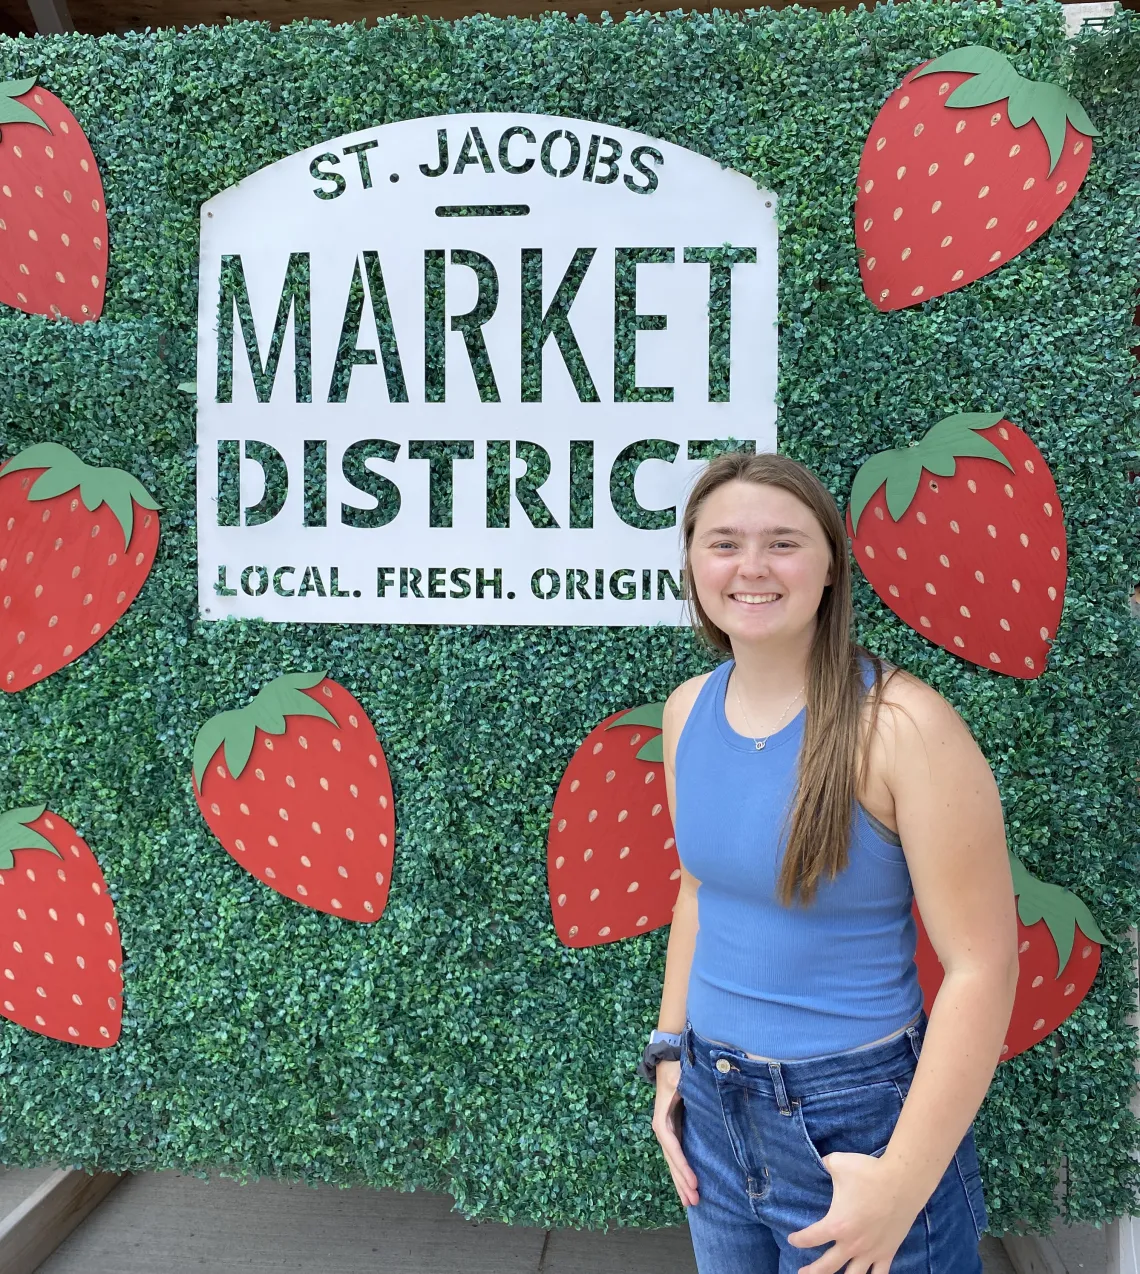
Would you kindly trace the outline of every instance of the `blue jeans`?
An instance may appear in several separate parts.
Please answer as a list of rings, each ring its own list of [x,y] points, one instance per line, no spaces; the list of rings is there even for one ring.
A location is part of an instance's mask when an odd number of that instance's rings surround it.
[[[890,1139],[914,1074],[927,1023],[925,1010],[915,1024],[895,1038],[861,1049],[792,1062],[762,1062],[701,1037],[688,1022],[682,1038],[680,1138],[683,1152],[697,1179],[699,1203],[686,1209],[699,1274],[789,1274],[815,1261],[832,1245],[796,1249],[786,1236],[822,1218],[832,1204],[832,1182],[820,1158],[836,1150],[881,1156]],[[977,1244],[988,1223],[972,1127],[892,1260],[891,1274],[982,1274]]]

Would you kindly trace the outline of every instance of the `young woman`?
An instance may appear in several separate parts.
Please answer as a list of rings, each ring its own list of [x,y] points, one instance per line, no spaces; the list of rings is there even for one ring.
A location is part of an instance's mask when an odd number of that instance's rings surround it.
[[[981,1274],[977,1243],[987,1221],[971,1124],[995,1071],[1012,1010],[1017,973],[1016,912],[999,795],[991,771],[962,719],[939,694],[911,675],[882,662],[852,641],[850,564],[844,523],[828,490],[803,466],[783,456],[731,454],[714,459],[695,481],[683,518],[685,568],[694,626],[731,660],[677,687],[665,704],[663,734],[667,789],[683,871],[671,927],[658,1029],[679,1044],[680,1058],[657,1063],[653,1126],[687,1215],[700,1274]],[[916,975],[914,899],[946,975],[927,1019]]]

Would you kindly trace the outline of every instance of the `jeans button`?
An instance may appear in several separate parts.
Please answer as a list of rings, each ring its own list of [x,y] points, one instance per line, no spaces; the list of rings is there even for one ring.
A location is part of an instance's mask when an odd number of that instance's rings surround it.
[[[717,1060],[716,1064],[716,1069],[723,1074],[728,1072],[731,1068],[731,1064],[725,1057]]]

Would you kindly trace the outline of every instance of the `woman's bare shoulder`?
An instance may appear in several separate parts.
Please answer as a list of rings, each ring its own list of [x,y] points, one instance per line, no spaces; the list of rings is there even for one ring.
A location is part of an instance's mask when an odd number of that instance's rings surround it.
[[[670,694],[665,703],[665,710],[674,715],[691,707],[700,693],[701,689],[713,673],[709,671],[690,678],[678,685]]]
[[[663,711],[663,733],[666,737],[666,745],[674,749],[694,704],[708,678],[712,675],[711,671],[690,678],[676,687],[666,699]]]
[[[880,734],[884,729],[893,734],[910,731],[921,735],[931,726],[944,725],[952,719],[961,722],[961,718],[951,703],[935,689],[907,670],[884,661],[884,671],[882,691],[882,704],[889,710],[880,716],[878,727]]]

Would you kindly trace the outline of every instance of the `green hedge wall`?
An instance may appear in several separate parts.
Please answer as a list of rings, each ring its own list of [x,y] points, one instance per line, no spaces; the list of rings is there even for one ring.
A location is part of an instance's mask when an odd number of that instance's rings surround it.
[[[175,386],[193,377],[199,203],[261,166],[331,136],[408,117],[474,110],[527,110],[609,122],[694,148],[780,193],[780,447],[817,471],[841,502],[866,455],[917,437],[950,411],[1000,409],[1028,429],[1056,476],[1069,534],[1071,579],[1050,669],[1030,683],[991,674],[930,645],[895,618],[857,575],[858,639],[938,688],[969,722],[1000,783],[1011,847],[1034,873],[1079,892],[1112,939],[1091,994],[1048,1042],[1000,1066],[976,1125],[992,1228],[1050,1225],[1060,1156],[1068,1156],[1067,1216],[1092,1222],[1130,1210],[1140,1183],[1140,1122],[1130,1111],[1137,1037],[1125,1020],[1136,991],[1126,930],[1140,917],[1134,774],[1140,658],[1126,596],[1140,575],[1137,498],[1126,471],[1139,469],[1130,325],[1140,266],[1140,22],[1121,14],[1109,31],[1066,43],[1059,4],[909,2],[846,13],[803,10],[629,16],[624,20],[384,20],[374,27],[245,24],[110,37],[0,38],[0,76],[36,75],[79,116],[102,167],[112,231],[107,307],[100,322],[74,328],[5,310],[0,317],[0,455],[46,438],[138,474],[165,508],[159,560],[137,604],[91,653],[45,682],[0,702],[4,808],[45,799],[89,839],[111,886],[126,950],[124,1035],[113,1050],[77,1049],[0,1021],[0,1160],[133,1170],[169,1168],[452,1192],[465,1216],[553,1225],[662,1225],[685,1219],[650,1127],[652,1096],[633,1071],[659,1001],[668,930],[594,949],[567,950],[555,939],[546,899],[545,832],[556,783],[578,740],[609,711],[662,696],[710,662],[683,630],[208,625],[195,618],[194,401]],[[853,242],[852,200],[861,144],[883,98],[918,61],[971,42],[1005,51],[1020,72],[1065,82],[1102,130],[1087,183],[1054,229],[996,274],[933,302],[881,316],[862,297]],[[388,751],[400,824],[391,899],[380,923],[364,927],[296,906],[252,881],[212,840],[191,799],[190,756],[197,725],[286,669],[327,669],[365,704]]]

